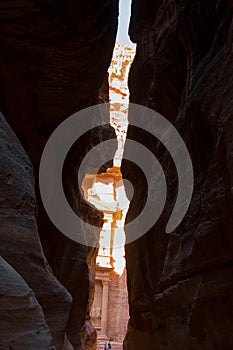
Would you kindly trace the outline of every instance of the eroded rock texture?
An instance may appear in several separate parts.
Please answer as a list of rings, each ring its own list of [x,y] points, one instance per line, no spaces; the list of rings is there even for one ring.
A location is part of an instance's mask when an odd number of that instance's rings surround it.
[[[37,183],[38,169],[42,151],[50,135],[59,124],[68,117],[79,110],[107,99],[105,77],[110,64],[117,28],[118,6],[118,0],[95,0],[89,3],[83,0],[72,1],[64,0],[45,0],[41,1],[33,0],[3,0],[0,5],[0,41],[1,45],[0,70],[0,94],[1,108],[6,118],[18,136],[33,163]],[[45,254],[54,273],[72,295],[73,299],[67,332],[67,336],[75,349],[94,349],[96,334],[90,322],[89,311],[93,293],[91,290],[94,285],[93,274],[89,270],[89,265],[93,271],[96,254],[96,249],[88,249],[66,238],[52,225],[44,211],[36,187],[38,204],[38,228]],[[95,220],[101,227],[102,219],[100,213],[90,211],[77,192],[77,168],[82,158],[90,147],[107,138],[114,136],[111,129],[99,129],[83,138],[69,154],[70,163],[66,161],[66,170],[64,176],[64,185],[67,196],[74,210],[83,213],[87,220]],[[59,350],[61,347],[61,341],[53,338],[53,342]],[[57,317],[55,312],[54,317],[57,323],[65,314]],[[45,299],[52,308],[57,303]],[[37,283],[44,284],[34,276]],[[98,93],[105,80],[104,88]],[[64,336],[64,326],[60,330]],[[3,247],[8,252],[8,246]],[[21,270],[27,270],[22,265]],[[14,267],[13,261],[9,262]],[[17,186],[21,186],[20,180]],[[30,258],[28,264],[30,268]],[[46,318],[49,327],[49,322]]]
[[[0,204],[0,235],[1,239],[0,254],[5,260],[1,259],[1,287],[0,300],[1,306],[0,349],[49,349],[50,343],[55,345],[59,350],[63,346],[65,330],[67,325],[71,303],[70,295],[54,276],[44,256],[39,238],[35,216],[36,207],[32,166],[20,143],[1,114],[0,119],[0,170]],[[51,334],[54,339],[51,343]]]
[[[131,350],[143,349],[191,349],[196,350],[229,349],[233,347],[232,331],[233,301],[231,292],[233,276],[232,264],[233,258],[232,213],[233,209],[232,194],[233,153],[232,84],[232,10],[230,1],[145,1],[133,0],[132,15],[130,30],[131,37],[137,44],[137,54],[130,73],[129,84],[132,102],[148,106],[162,114],[176,126],[188,148],[193,162],[195,179],[194,193],[189,210],[181,225],[171,234],[165,234],[165,227],[176,199],[177,177],[174,165],[162,145],[158,146],[158,142],[141,130],[131,128],[128,136],[144,144],[153,151],[159,160],[166,174],[168,185],[168,197],[163,215],[154,227],[144,237],[126,247],[130,309],[131,318],[124,349]],[[136,186],[137,191],[133,199],[127,219],[129,220],[141,210],[146,194],[146,183],[138,168],[128,167],[125,161],[123,172]]]
[[[20,275],[5,261],[0,256],[0,269],[1,281],[0,292],[1,296],[0,300],[1,306],[1,316],[0,327],[1,331],[0,340],[0,349],[10,349],[48,349],[51,342],[51,336],[47,325],[45,322],[43,313],[33,293]],[[14,318],[14,324],[12,321]]]

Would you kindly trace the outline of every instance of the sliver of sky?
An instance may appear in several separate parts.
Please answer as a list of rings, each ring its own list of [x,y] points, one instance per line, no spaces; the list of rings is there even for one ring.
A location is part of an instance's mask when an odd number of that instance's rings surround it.
[[[130,19],[131,9],[131,0],[120,0],[119,5],[119,23],[118,28],[117,39],[116,40],[120,43],[126,45],[130,45],[130,46],[134,45],[130,40],[129,36],[128,35],[128,31]]]

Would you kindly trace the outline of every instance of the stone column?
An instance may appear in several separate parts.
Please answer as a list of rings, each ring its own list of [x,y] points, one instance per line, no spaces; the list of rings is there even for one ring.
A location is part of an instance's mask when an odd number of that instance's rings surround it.
[[[109,281],[102,281],[103,285],[102,301],[102,305],[101,322],[101,334],[102,336],[106,336],[107,331],[108,317],[108,303],[109,285]]]

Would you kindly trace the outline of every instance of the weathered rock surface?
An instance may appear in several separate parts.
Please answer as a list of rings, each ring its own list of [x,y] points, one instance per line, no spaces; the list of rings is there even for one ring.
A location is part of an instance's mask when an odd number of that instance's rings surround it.
[[[0,293],[0,305],[1,309],[0,330],[0,349],[4,350],[13,349],[32,350],[30,349],[41,350],[50,349],[51,337],[49,329],[45,321],[43,312],[35,297],[33,291],[28,286],[21,276],[2,258],[0,256],[0,274],[1,278]]]
[[[0,5],[0,42],[1,46],[0,69],[0,94],[1,108],[6,118],[18,136],[33,163],[37,180],[39,163],[44,146],[53,130],[64,120],[76,111],[107,99],[105,77],[110,64],[117,28],[118,0],[95,0],[89,3],[83,0],[74,1],[62,0],[45,0],[41,1],[33,0],[3,0]],[[45,254],[54,273],[72,295],[73,301],[67,331],[67,335],[75,349],[90,349],[94,347],[96,334],[90,322],[89,312],[92,295],[91,289],[94,285],[93,276],[89,271],[88,260],[90,265],[94,264],[96,253],[95,249],[88,249],[66,238],[52,225],[45,212],[36,187],[38,206],[38,229]],[[108,137],[109,133],[113,136],[111,130],[98,130],[87,136],[78,143],[75,153],[76,159],[72,158],[72,152],[69,158],[71,163],[67,163],[67,172],[64,176],[64,184],[67,196],[74,210],[80,212],[101,225],[101,215],[95,212],[91,213],[86,204],[81,200],[76,188],[76,172],[81,159],[90,147]],[[47,304],[55,305],[44,297]],[[60,322],[55,312],[54,319]],[[104,81],[104,88],[98,93]],[[10,251],[10,245],[3,248]],[[14,268],[13,257],[10,262]],[[42,283],[38,277],[36,283]],[[28,263],[30,271],[30,258]],[[64,332],[63,326],[60,333]],[[26,250],[26,246],[21,249]]]
[[[154,227],[144,237],[126,247],[131,320],[124,348],[128,350],[147,349],[191,349],[196,350],[229,349],[233,348],[233,340],[231,335],[233,330],[232,317],[233,301],[231,295],[233,271],[231,267],[233,260],[232,211],[233,136],[232,99],[233,84],[231,79],[232,71],[232,14],[231,1],[144,1],[134,0],[130,31],[131,37],[137,44],[137,54],[130,73],[129,82],[131,101],[147,106],[159,112],[174,124],[183,138],[189,150],[193,162],[195,179],[194,193],[189,210],[182,223],[172,234],[165,234],[165,227],[176,199],[177,177],[174,165],[162,146],[158,147],[157,141],[141,130],[133,128],[129,129],[129,136],[150,148],[158,158],[166,174],[168,185],[168,196],[164,213]],[[128,213],[128,221],[140,212],[146,195],[146,183],[136,167],[127,167],[126,161],[123,168],[124,175],[134,182],[137,190]]]
[[[111,273],[109,289],[109,294],[108,313],[110,318],[109,320],[107,332],[109,338],[115,341],[119,341],[122,344],[126,333],[129,316],[128,303],[128,297],[126,281],[126,268],[121,276],[117,275],[114,271]]]
[[[35,332],[41,333],[41,338],[46,330],[47,334],[47,341],[45,336],[44,344],[48,343],[49,335],[47,324],[53,337],[52,344],[56,344],[57,349],[61,349],[63,345],[65,331],[68,321],[71,302],[71,298],[69,294],[54,276],[44,256],[38,234],[35,216],[36,207],[32,166],[26,154],[19,141],[6,122],[1,113],[0,115],[0,137],[1,141],[0,146],[0,191],[1,195],[0,214],[0,233],[1,239],[0,254],[13,268],[9,267],[5,262],[3,267],[4,277],[1,281],[2,288],[9,286],[9,292],[13,293],[13,283],[15,278],[15,293],[18,299],[15,305],[16,310],[8,313],[6,322],[9,321],[9,326],[8,333],[6,333],[7,328],[0,327],[0,333],[5,343],[10,346],[16,336],[21,343],[15,345],[14,349],[32,349],[29,344],[33,344],[33,337]],[[10,309],[13,302],[10,298],[12,294],[9,294],[8,303],[6,295],[4,301],[1,294],[1,305]],[[30,319],[28,313],[31,307],[32,309],[30,317],[35,317],[35,319],[30,327]],[[6,276],[6,269],[9,269],[9,282]],[[17,303],[21,302],[21,308],[17,310]],[[29,295],[32,300],[32,306],[28,300]],[[38,301],[43,310],[44,317],[38,303]],[[39,340],[35,339],[35,347]],[[30,291],[29,287],[32,289],[35,295]],[[14,312],[18,312],[17,318]],[[25,300],[22,298],[25,294]],[[22,276],[21,279],[18,274]]]

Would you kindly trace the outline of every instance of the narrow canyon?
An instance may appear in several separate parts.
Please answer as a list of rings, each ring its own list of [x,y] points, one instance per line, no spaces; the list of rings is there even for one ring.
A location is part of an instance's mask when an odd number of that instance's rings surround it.
[[[101,327],[94,291],[98,289],[98,263],[101,268],[101,258],[110,259],[101,248],[85,246],[64,236],[49,219],[41,200],[38,181],[41,156],[47,141],[55,129],[72,114],[94,105],[112,102],[112,92],[119,95],[120,103],[131,102],[157,111],[173,124],[183,139],[190,154],[194,171],[194,190],[189,208],[181,224],[172,233],[166,233],[165,228],[176,200],[178,181],[176,167],[165,147],[147,131],[130,125],[134,118],[133,112],[128,114],[129,123],[127,138],[139,142],[150,150],[164,169],[168,189],[165,207],[159,219],[145,235],[124,247],[119,256],[127,263],[121,278],[116,277],[117,265],[113,268],[109,319],[123,299],[126,319],[118,312],[118,321],[107,330],[110,337],[115,339],[114,327],[120,327],[119,340],[124,350],[229,350],[233,348],[233,266],[233,200],[233,183],[232,28],[232,2],[228,0],[153,0],[132,0],[129,35],[136,48],[136,53],[129,71],[128,91],[121,85],[113,87],[115,78],[119,72],[111,64],[114,60],[114,49],[122,50],[116,43],[119,9],[119,0],[94,0],[87,2],[80,0],[1,0],[0,5],[0,203],[0,350],[94,350],[98,349],[97,336]],[[123,178],[131,182],[134,190],[125,219],[127,224],[142,212],[148,193],[148,186],[142,170],[135,164],[124,158],[124,138],[126,131],[116,130],[119,121],[110,118],[113,114],[109,106],[109,123],[87,132],[73,144],[66,158],[63,169],[63,186],[66,198],[73,211],[85,221],[98,227],[100,238],[106,221],[105,213],[85,200],[77,184],[78,170],[83,159],[93,147],[107,140],[113,140],[116,146],[112,161],[105,163],[105,149],[99,156],[104,160],[99,174],[106,174],[108,169],[120,169]],[[125,126],[128,110],[124,111],[121,123]],[[121,55],[124,60],[127,51],[123,50]]]

